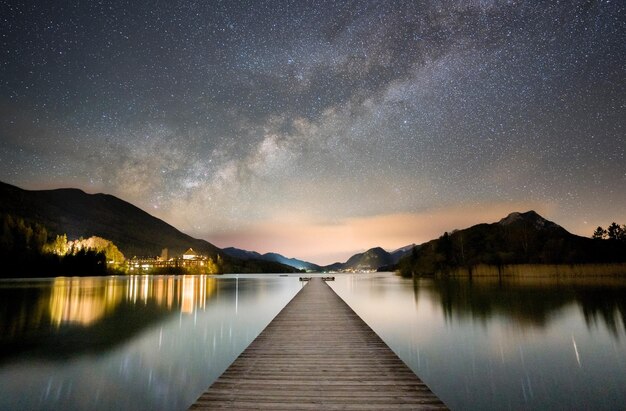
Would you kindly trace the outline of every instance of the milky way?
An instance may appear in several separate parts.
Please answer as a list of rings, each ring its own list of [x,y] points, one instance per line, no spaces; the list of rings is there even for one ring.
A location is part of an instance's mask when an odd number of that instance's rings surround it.
[[[1,2],[0,117],[0,180],[28,188],[78,187],[87,191],[113,193],[191,234],[219,244],[277,251],[327,261],[376,244],[390,248],[424,240],[448,230],[531,206],[579,235],[590,235],[594,226],[626,221],[626,15],[623,1],[520,2],[472,1],[417,2],[187,1],[142,2],[130,1],[70,2]]]

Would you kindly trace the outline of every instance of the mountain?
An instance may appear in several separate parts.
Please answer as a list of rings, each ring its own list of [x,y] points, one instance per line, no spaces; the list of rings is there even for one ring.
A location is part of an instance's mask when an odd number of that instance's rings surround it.
[[[542,217],[533,210],[524,213],[514,212],[497,222],[490,224],[479,224],[466,229],[454,231],[421,245],[416,251],[407,255],[400,260],[398,267],[403,275],[432,275],[436,273],[444,273],[453,267],[469,267],[481,264],[495,265],[518,264],[562,264],[626,262],[626,242],[615,240],[596,240],[572,234],[557,224]]]
[[[215,258],[220,254],[229,271],[250,272],[278,272],[293,271],[293,269],[278,263],[251,260],[249,263],[227,255],[220,249],[207,241],[195,238],[183,233],[174,227],[131,204],[111,195],[103,194],[88,194],[78,189],[26,190],[0,182],[0,212],[20,217],[26,220],[43,225],[54,234],[66,234],[71,239],[82,237],[98,236],[112,241],[126,257],[141,256],[145,257],[160,255],[163,248],[168,248],[170,255],[179,255],[191,246],[196,252]]]
[[[17,215],[27,220],[36,221],[55,233],[60,234],[66,233],[69,238],[89,237],[94,235],[108,239],[114,242],[126,257],[139,256],[159,256],[163,248],[168,248],[171,254],[180,254],[190,247],[203,254],[215,257],[221,250],[207,241],[193,238],[181,232],[172,226],[131,204],[111,195],[103,194],[88,194],[78,189],[60,189],[33,191],[25,190],[0,182],[0,212]]]
[[[418,246],[412,244],[397,249],[393,251],[388,252],[380,247],[374,247],[364,252],[353,255],[344,263],[338,262],[320,268],[325,271],[371,271],[375,270],[384,271],[393,271],[396,265],[402,257],[412,252],[413,248]]]
[[[276,253],[267,253],[263,255],[263,259],[267,261],[271,261],[279,263],[293,267],[297,269],[309,271],[321,271],[321,267],[313,263],[293,258],[288,258]]]
[[[375,247],[366,251],[366,252],[357,254],[350,257],[344,265],[344,269],[371,270],[376,270],[378,267],[391,264],[393,260],[391,254],[379,247]]]
[[[293,258],[289,258],[277,253],[269,253],[263,254],[253,251],[244,250],[232,247],[228,247],[223,249],[224,252],[231,256],[244,260],[261,260],[271,262],[275,262],[293,267],[299,270],[314,271],[321,271],[321,266],[305,261]]]
[[[228,247],[222,249],[226,254],[239,259],[244,260],[251,260],[255,259],[260,260],[264,257],[259,253],[252,251],[245,250],[232,247]]]
[[[390,253],[379,247],[374,247],[362,253],[359,253],[352,256],[344,263],[336,263],[323,267],[323,270],[328,271],[367,271],[376,270],[382,266],[388,266],[394,264],[394,258]]]
[[[541,231],[542,230],[550,230],[561,233],[562,235],[571,234],[562,227],[555,223],[545,219],[533,210],[524,213],[516,212],[511,213],[506,217],[501,219],[497,224],[503,227],[511,227],[520,226]]]
[[[411,244],[397,249],[389,253],[391,254],[393,264],[397,264],[401,258],[408,254],[412,252],[413,248],[416,247],[416,244]]]

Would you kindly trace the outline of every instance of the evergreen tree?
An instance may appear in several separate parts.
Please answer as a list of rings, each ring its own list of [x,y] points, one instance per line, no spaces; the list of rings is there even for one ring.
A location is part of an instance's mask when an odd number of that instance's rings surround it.
[[[617,240],[621,239],[623,234],[622,231],[622,227],[620,227],[617,223],[613,222],[607,229],[607,234],[609,239],[613,240]]]
[[[592,236],[593,239],[605,239],[607,236],[607,231],[600,226],[598,226],[596,230],[594,232]]]

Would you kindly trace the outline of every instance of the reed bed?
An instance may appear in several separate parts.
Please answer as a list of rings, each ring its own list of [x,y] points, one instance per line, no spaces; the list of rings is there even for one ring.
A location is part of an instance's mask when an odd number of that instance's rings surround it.
[[[615,263],[613,264],[528,264],[504,265],[500,266],[481,264],[470,267],[459,267],[453,268],[448,271],[447,275],[454,277],[500,277],[523,278],[560,277],[622,277],[626,278],[626,263]]]

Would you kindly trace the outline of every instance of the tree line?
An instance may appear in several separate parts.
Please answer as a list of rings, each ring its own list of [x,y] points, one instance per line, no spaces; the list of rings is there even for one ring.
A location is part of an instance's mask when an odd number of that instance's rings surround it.
[[[114,244],[107,240],[95,237],[73,241],[68,241],[66,235],[54,236],[42,225],[4,212],[0,217],[0,277],[8,278],[15,277],[31,277],[38,276],[45,277],[63,275],[88,276],[97,275],[105,275],[115,270],[115,264],[123,263],[124,257]]]
[[[615,222],[613,222],[605,229],[600,226],[597,227],[592,236],[593,239],[604,240],[604,239],[613,240],[619,240],[626,241],[626,223],[621,226]]]

